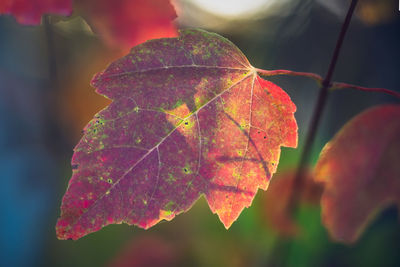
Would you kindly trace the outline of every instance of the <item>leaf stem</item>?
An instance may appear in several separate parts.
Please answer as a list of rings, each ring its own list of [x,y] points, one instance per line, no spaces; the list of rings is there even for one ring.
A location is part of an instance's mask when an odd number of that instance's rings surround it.
[[[318,100],[313,112],[310,126],[307,135],[305,143],[295,177],[291,195],[288,206],[288,210],[292,216],[295,216],[298,206],[298,201],[301,195],[304,182],[305,172],[307,165],[309,165],[310,158],[315,138],[319,125],[329,94],[329,88],[331,85],[331,81],[340,52],[342,45],[358,0],[352,0],[340,32],[326,76],[322,82],[322,86],[319,92]]]
[[[281,75],[296,76],[300,76],[310,78],[316,81],[321,88],[326,78],[324,80],[319,74],[307,72],[300,72],[280,69],[276,70],[266,70],[255,68],[255,69],[260,76],[268,77],[273,76]],[[363,91],[372,92],[376,92],[385,93],[395,97],[400,98],[400,93],[388,89],[382,88],[370,88],[346,83],[338,82],[333,82],[333,83],[329,81],[330,83],[328,87],[329,90],[347,89],[353,89]]]
[[[304,72],[300,72],[288,70],[281,70],[283,69],[275,70],[265,70],[256,68],[255,70],[262,76],[267,76],[265,77],[272,76],[283,75],[296,76],[300,76],[309,78],[313,79],[319,83],[321,85],[322,85],[323,79],[320,75],[314,73]]]
[[[400,93],[398,92],[383,88],[371,88],[354,85],[346,83],[338,82],[334,82],[331,87],[330,90],[346,89],[347,88],[352,89],[369,92],[376,92],[385,93],[391,95],[395,97],[400,98]]]

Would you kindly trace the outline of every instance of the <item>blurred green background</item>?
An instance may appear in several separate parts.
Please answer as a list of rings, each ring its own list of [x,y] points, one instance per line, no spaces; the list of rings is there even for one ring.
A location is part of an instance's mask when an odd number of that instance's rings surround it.
[[[301,231],[297,236],[282,236],[266,219],[265,191],[258,192],[251,208],[245,210],[228,231],[210,211],[204,199],[199,200],[190,211],[176,217],[172,222],[162,222],[147,231],[128,225],[112,225],[76,241],[61,241],[56,238],[55,227],[61,201],[71,175],[70,161],[74,146],[80,138],[81,130],[97,111],[110,102],[95,93],[89,83],[92,76],[106,67],[108,63],[122,55],[120,51],[107,47],[81,18],[74,16],[69,19],[50,18],[50,25],[33,27],[19,25],[10,16],[0,16],[0,190],[1,214],[0,226],[2,266],[130,266],[381,266],[400,266],[400,228],[397,210],[392,207],[379,214],[356,244],[348,246],[335,243],[329,237],[320,220],[320,206],[316,203],[301,203],[298,218]],[[266,69],[286,69],[325,74],[350,0],[286,0],[228,1],[182,0],[174,2],[178,12],[177,27],[198,27],[216,32],[228,38],[240,48],[255,67]],[[360,4],[347,35],[334,76],[334,80],[368,86],[399,90],[400,66],[400,16],[398,2],[389,0],[363,0]],[[324,144],[351,118],[366,108],[383,103],[395,103],[396,99],[382,94],[343,90],[331,94],[313,150],[314,163]],[[299,77],[275,77],[270,78],[288,92],[298,109],[295,115],[299,126],[299,149],[283,148],[277,175],[293,169],[297,163],[318,91],[317,85],[312,81]]]

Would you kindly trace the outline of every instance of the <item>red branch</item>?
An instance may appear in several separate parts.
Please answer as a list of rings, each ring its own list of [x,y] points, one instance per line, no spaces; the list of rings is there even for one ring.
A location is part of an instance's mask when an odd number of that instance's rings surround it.
[[[354,89],[362,91],[372,92],[376,92],[385,93],[391,95],[395,97],[400,98],[400,93],[388,89],[382,88],[373,88],[363,87],[346,83],[336,82],[332,84],[331,90],[342,89],[346,89],[346,88],[350,89]]]
[[[299,72],[287,70],[267,70],[257,69],[256,67],[256,71],[262,76],[272,76],[281,75],[300,76],[307,77],[315,80],[319,83],[322,84],[323,79],[320,75],[313,73],[303,72]]]
[[[288,70],[281,70],[283,69],[275,70],[265,70],[256,68],[255,70],[262,76],[266,77],[271,76],[283,75],[296,76],[300,76],[310,78],[316,81],[320,85],[322,84],[324,79],[318,74],[306,72],[300,72]],[[395,97],[400,98],[400,93],[388,89],[382,88],[370,88],[346,83],[338,82],[334,82],[329,85],[329,90],[347,89],[345,88],[369,92],[374,92],[385,93],[391,95]]]

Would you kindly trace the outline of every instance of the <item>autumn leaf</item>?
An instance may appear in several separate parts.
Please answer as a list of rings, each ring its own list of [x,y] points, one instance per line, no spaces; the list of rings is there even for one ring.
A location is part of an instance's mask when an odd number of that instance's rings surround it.
[[[79,11],[83,15],[106,42],[112,46],[129,49],[133,46],[153,38],[172,37],[177,36],[177,31],[173,21],[176,17],[176,13],[169,0],[77,0],[76,5]]]
[[[297,147],[297,125],[293,114],[296,108],[286,93],[276,85],[260,78],[241,51],[228,40],[216,34],[197,29],[180,31],[180,37],[152,40],[133,48],[130,54],[114,62],[103,72],[96,75],[92,82],[98,93],[110,98],[113,102],[95,116],[84,129],[84,135],[76,147],[72,160],[73,173],[61,207],[61,214],[56,227],[58,239],[77,239],[112,223],[125,223],[147,229],[162,220],[170,220],[178,214],[188,210],[200,196],[204,195],[212,212],[217,214],[227,229],[236,220],[243,209],[250,206],[258,188],[267,189],[269,181],[278,164],[281,146]]]
[[[62,15],[66,16],[72,14],[72,0],[0,0],[0,14],[13,15],[19,23],[29,25],[36,25],[40,24],[41,16],[45,14],[55,14]]]
[[[360,114],[345,125],[342,129],[325,147],[316,166],[315,173],[316,180],[324,183],[325,188],[321,199],[323,222],[334,239],[341,242],[351,243],[356,241],[367,226],[382,209],[392,204],[400,203],[400,109],[399,105],[386,105],[370,109]]]
[[[293,236],[298,235],[301,231],[300,227],[293,219],[289,206],[291,196],[294,190],[301,190],[301,194],[298,201],[302,204],[313,205],[317,205],[320,200],[322,189],[321,185],[315,182],[314,181],[311,171],[306,171],[302,188],[293,188],[297,169],[292,169],[275,175],[268,188],[268,191],[263,196],[261,202],[262,211],[260,213],[270,227],[281,235],[284,236]]]

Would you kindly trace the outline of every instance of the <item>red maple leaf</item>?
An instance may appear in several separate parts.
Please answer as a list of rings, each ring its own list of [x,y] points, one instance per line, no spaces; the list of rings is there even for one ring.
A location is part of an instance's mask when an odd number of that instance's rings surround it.
[[[212,211],[217,214],[227,229],[236,220],[243,209],[250,206],[258,188],[267,189],[271,176],[276,170],[279,159],[281,146],[297,147],[297,125],[293,114],[296,108],[286,93],[276,85],[260,78],[240,50],[229,41],[219,35],[200,30],[183,30],[178,38],[168,38],[149,41],[133,48],[130,54],[114,62],[103,72],[98,74],[92,81],[98,92],[114,101],[86,126],[84,136],[76,147],[72,161],[73,173],[61,207],[61,216],[57,224],[57,234],[60,239],[77,239],[112,223],[129,223],[147,229],[163,219],[170,220],[176,215],[188,210],[200,196],[204,195]]]

